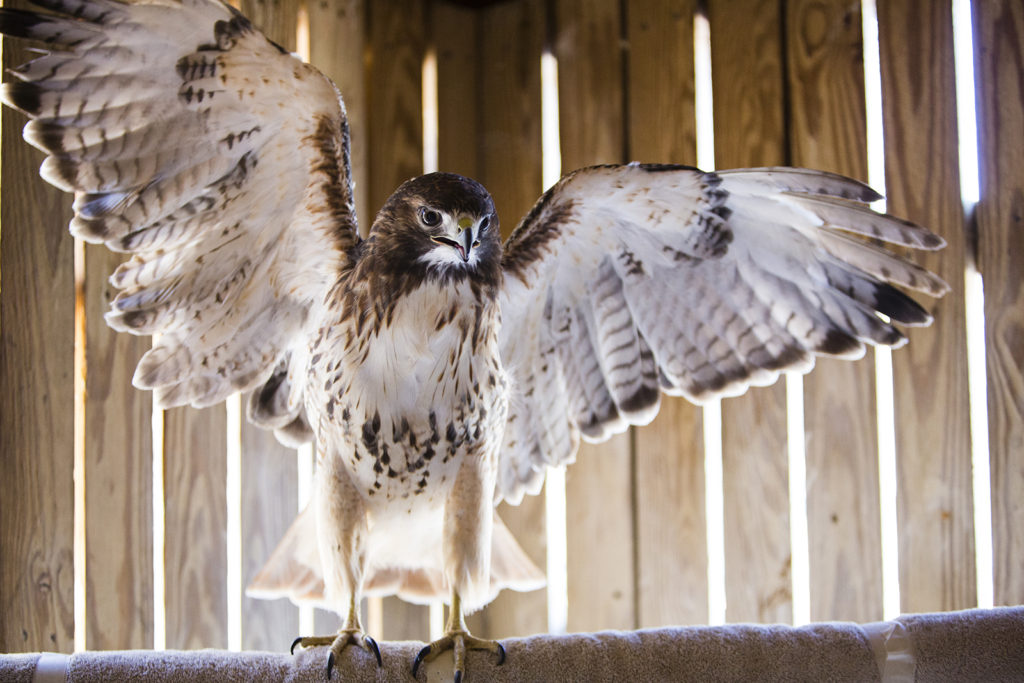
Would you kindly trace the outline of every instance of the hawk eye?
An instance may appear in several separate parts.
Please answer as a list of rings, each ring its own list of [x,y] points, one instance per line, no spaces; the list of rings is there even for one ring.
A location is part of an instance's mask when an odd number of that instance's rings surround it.
[[[486,230],[489,226],[490,220],[489,216],[485,216],[480,222],[479,226],[479,230],[482,231]]]
[[[442,219],[441,214],[437,211],[426,207],[420,208],[420,219],[423,224],[428,227],[434,227],[440,224]]]

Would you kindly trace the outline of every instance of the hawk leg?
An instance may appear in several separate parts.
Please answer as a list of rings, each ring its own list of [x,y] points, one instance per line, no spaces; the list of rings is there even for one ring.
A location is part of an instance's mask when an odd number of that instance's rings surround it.
[[[291,646],[291,652],[294,653],[295,647],[300,646],[306,648],[320,646],[330,646],[326,670],[326,678],[330,680],[334,664],[346,647],[351,644],[361,647],[375,656],[378,667],[382,666],[382,660],[379,648],[375,640],[364,633],[360,621],[357,607],[354,598],[350,602],[350,607],[345,623],[336,636],[319,636],[299,637],[294,640]]]
[[[364,633],[359,616],[358,605],[365,558],[366,514],[361,497],[355,488],[341,458],[328,452],[320,458],[317,472],[315,495],[318,543],[324,575],[325,594],[330,602],[338,605],[340,614],[347,600],[347,615],[343,626],[336,636],[318,637],[300,637],[293,642],[292,651],[297,644],[305,647],[330,645],[326,670],[326,678],[330,679],[334,664],[348,645],[354,644],[373,654],[379,667],[382,661],[377,643]]]
[[[498,658],[497,665],[503,664],[506,657],[505,649],[499,641],[482,639],[472,636],[467,629],[462,613],[461,602],[458,592],[453,590],[449,615],[444,636],[424,647],[415,657],[412,668],[412,674],[415,679],[421,663],[431,661],[446,650],[452,649],[454,658],[454,683],[460,683],[465,673],[465,657],[467,649],[486,650],[496,654]]]

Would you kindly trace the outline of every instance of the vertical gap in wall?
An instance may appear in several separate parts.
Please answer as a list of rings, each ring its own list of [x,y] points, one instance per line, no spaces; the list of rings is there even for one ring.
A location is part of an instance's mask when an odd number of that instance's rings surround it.
[[[307,63],[310,61],[310,31],[308,7],[306,2],[301,2],[297,11],[296,20],[296,52],[303,61]]]
[[[883,619],[894,619],[900,612],[898,516],[898,491],[894,396],[891,351],[887,346],[875,347],[876,400],[880,500]],[[862,0],[862,21],[864,77],[865,89],[868,184],[885,193],[885,161],[880,54],[876,5],[875,0]],[[884,200],[880,200],[873,206],[880,211],[886,210]]]
[[[157,407],[155,399],[151,416],[152,450],[152,521],[153,567],[153,650],[166,650],[166,589],[165,556],[164,457],[164,411]],[[153,346],[158,342],[158,336],[153,336]]]
[[[994,606],[994,584],[990,460],[988,432],[987,381],[983,277],[977,268],[977,235],[974,223],[974,211],[980,199],[980,188],[973,33],[970,0],[953,0],[952,7],[961,194],[970,240],[968,246],[968,263],[965,274],[966,341],[968,358],[968,376],[972,461],[975,541],[978,607],[986,608]]]
[[[226,581],[227,603],[227,646],[229,650],[240,651],[242,646],[242,618],[241,495],[241,431],[242,427],[241,408],[241,394],[236,392],[226,399]]]
[[[86,649],[87,602],[86,597],[86,541],[85,458],[86,454],[85,439],[85,406],[87,390],[86,377],[85,251],[85,243],[80,239],[74,238],[74,280],[75,286],[74,329],[74,413],[73,436],[74,441],[73,482],[73,581],[74,650],[78,652]]]
[[[423,173],[430,173],[438,170],[438,143],[439,129],[438,96],[438,69],[435,49],[431,47],[427,51],[424,57],[422,67],[422,116],[423,138]]]
[[[312,443],[306,443],[299,447],[296,452],[297,472],[297,486],[298,512],[302,512],[310,502],[313,489],[314,463],[314,448]],[[299,634],[306,634],[313,633],[315,628],[314,617],[314,608],[310,605],[300,605],[299,610]]]
[[[803,377],[796,373],[787,373],[785,377],[787,408],[787,436],[790,514],[791,569],[793,623],[798,626],[811,622],[810,597],[809,534],[808,527],[805,437]]]
[[[724,503],[722,463],[722,425],[720,400],[715,400],[703,405],[703,434],[705,462],[705,503],[706,507],[708,624],[723,624],[726,619],[724,520]],[[696,142],[697,166],[708,171],[715,169],[710,25],[705,12],[699,8],[694,18],[694,43]]]
[[[568,610],[567,547],[565,473],[564,467],[548,468],[546,475],[545,493],[547,552],[546,572],[547,576],[548,632],[554,634],[561,634],[567,631]],[[558,66],[556,56],[546,49],[540,60],[541,79],[542,153],[542,185],[546,190],[556,183],[561,175],[561,153],[559,129],[558,90]]]
[[[422,149],[423,173],[431,173],[439,170],[439,114],[438,91],[438,67],[435,47],[428,47],[422,63],[421,83],[422,93],[422,124],[423,138]],[[432,641],[442,637],[444,630],[444,602],[435,600],[429,606],[428,624],[429,636]]]

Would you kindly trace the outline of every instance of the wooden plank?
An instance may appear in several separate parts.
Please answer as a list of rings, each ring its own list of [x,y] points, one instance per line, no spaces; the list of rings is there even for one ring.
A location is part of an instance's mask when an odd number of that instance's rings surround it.
[[[223,404],[198,411],[189,407],[166,410],[164,414],[164,470],[166,647],[174,649],[227,648],[226,523],[226,412]]]
[[[568,631],[585,631],[612,628],[632,628],[636,626],[631,434],[618,435],[604,444],[581,446],[577,462],[568,469],[566,480],[568,589]],[[559,102],[563,172],[594,163],[622,162],[625,152],[622,31],[619,3],[610,1],[558,0],[555,7],[556,30],[555,51],[559,66]]]
[[[243,418],[248,396],[242,399],[243,416],[239,438],[241,446],[241,511],[242,589],[246,586],[261,568],[296,516],[298,488],[297,461],[295,451],[281,445],[272,433],[249,423]],[[242,644],[243,649],[282,650],[298,635],[298,610],[287,600],[268,601],[251,598],[243,594],[241,598]],[[239,8],[269,38],[291,52],[296,49],[300,0],[243,0]]]
[[[426,51],[425,4],[414,0],[402,0],[391,3],[376,3],[367,6],[369,29],[369,59],[367,97],[367,108],[375,114],[369,119],[369,174],[368,183],[369,205],[372,211],[378,210],[400,183],[422,173],[422,64]]]
[[[456,173],[482,181],[481,175],[482,149],[481,108],[485,97],[481,91],[485,82],[480,47],[485,39],[480,33],[482,11],[450,2],[436,2],[431,4],[431,41],[437,62],[438,170]],[[495,46],[488,46],[484,53],[499,51]],[[499,217],[505,220],[506,214],[499,210]],[[502,220],[502,230],[507,227]]]
[[[753,387],[746,395],[722,401],[723,479],[727,616],[728,621],[790,622],[792,614],[786,390],[783,381],[769,387]],[[780,164],[785,162],[783,39],[779,1],[712,2],[708,7],[711,38],[716,167],[725,168]]]
[[[707,554],[702,426],[701,411],[683,398],[663,396],[660,412],[651,424],[635,431],[636,594],[638,627],[705,623],[708,617]],[[696,163],[693,21],[697,3],[692,0],[648,0],[628,4],[626,32],[630,52],[628,70],[629,158],[648,162]]]
[[[401,182],[422,173],[422,65],[426,50],[426,17],[424,3],[413,0],[402,0],[391,3],[373,3],[366,6],[369,25],[369,65],[367,95],[367,110],[375,113],[369,120],[369,169],[368,184],[369,206],[378,210]],[[428,635],[429,611],[426,607],[405,603],[395,598],[385,598],[383,608],[383,637],[391,640],[426,639]]]
[[[919,263],[942,276],[953,289],[936,307],[937,319],[929,330],[912,331],[909,346],[893,354],[898,470],[900,588],[901,608],[904,613],[963,609],[977,605],[964,287],[966,238],[959,182],[952,15],[947,4],[915,0],[897,3],[879,3],[878,12],[886,157],[887,208],[891,212],[926,226],[946,238],[948,246],[940,253],[917,257]]]
[[[314,0],[307,3],[310,34],[310,61],[336,84],[345,102],[351,137],[351,154],[357,215],[363,232],[367,231],[377,207],[369,207],[367,188],[368,167],[367,156],[368,152],[367,115],[364,60],[364,34],[366,27],[366,10],[363,0]]]
[[[103,317],[117,291],[108,283],[108,276],[124,258],[98,245],[85,246],[84,299],[85,321],[85,375],[84,430],[86,647],[90,649],[128,649],[153,647],[152,405],[152,394],[135,389],[130,382],[138,359],[150,346],[150,339],[117,333],[108,327]]]
[[[479,16],[479,72],[476,89],[479,100],[479,119],[485,123],[475,144],[467,145],[479,152],[479,179],[492,194],[501,222],[502,235],[507,237],[542,194],[541,103],[540,62],[546,36],[546,9],[542,0],[517,0],[476,10]],[[540,590],[527,593],[505,591],[483,611],[484,627],[478,632],[481,636],[497,638],[524,636],[547,631],[547,591]],[[541,569],[545,569],[547,552],[545,498],[541,495],[528,497],[518,506],[500,505],[498,514],[528,555]],[[471,81],[454,84],[464,92],[475,89]]]
[[[995,604],[1024,604],[1024,484],[1024,337],[1020,332],[1024,324],[1024,267],[1019,256],[1024,252],[1024,167],[1020,162],[1020,150],[1024,148],[1024,6],[1016,0],[991,0],[973,3],[979,97],[981,200],[977,208],[979,269],[984,278],[990,457],[991,461]]]
[[[820,358],[815,369],[804,380],[811,616],[812,620],[841,619],[868,621],[881,618],[881,557],[874,363],[872,354],[856,363]],[[831,171],[867,180],[866,125],[860,6],[845,0],[799,1],[786,4],[786,22],[791,154],[791,164]]]
[[[25,117],[5,107],[0,118],[0,173],[5,191],[0,199],[2,297],[0,304],[0,434],[0,578],[0,652],[48,650],[70,652],[74,645],[73,559],[74,365],[74,282],[73,241],[65,232],[70,215],[68,197],[39,180],[37,171],[43,156],[20,139]],[[2,43],[4,73],[32,57],[19,41],[7,39]],[[25,8],[27,3],[4,3]]]
[[[297,460],[295,451],[278,443],[272,432],[261,430],[251,425],[244,425],[241,436],[242,474],[241,489],[242,587],[247,586],[266,561],[295,518],[298,504]],[[242,649],[281,651],[299,634],[298,609],[288,600],[258,600],[243,595],[242,604]],[[242,399],[244,407],[247,396]]]

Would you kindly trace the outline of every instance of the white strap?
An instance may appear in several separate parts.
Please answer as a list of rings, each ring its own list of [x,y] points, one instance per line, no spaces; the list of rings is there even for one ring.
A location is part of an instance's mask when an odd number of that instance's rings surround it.
[[[873,650],[880,675],[882,683],[915,683],[916,661],[913,652],[911,638],[905,627],[896,621],[866,624],[862,626]]]

